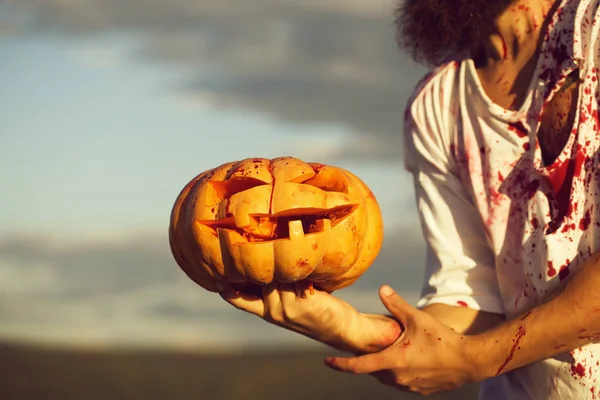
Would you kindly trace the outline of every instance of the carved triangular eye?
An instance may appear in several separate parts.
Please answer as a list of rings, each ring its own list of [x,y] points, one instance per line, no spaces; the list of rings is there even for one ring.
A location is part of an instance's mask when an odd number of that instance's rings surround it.
[[[313,186],[326,191],[337,192],[348,194],[348,180],[340,170],[326,166],[315,168],[316,175],[302,183]]]
[[[264,182],[258,179],[243,177],[245,178],[234,178],[222,181],[210,181],[206,184],[212,186],[215,196],[217,197],[216,202],[219,202],[229,198],[235,194],[245,191],[258,186],[268,185]]]

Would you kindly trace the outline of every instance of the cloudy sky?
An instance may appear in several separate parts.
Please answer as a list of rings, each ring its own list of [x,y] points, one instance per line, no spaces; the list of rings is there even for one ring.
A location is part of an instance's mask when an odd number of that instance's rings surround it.
[[[394,46],[392,20],[393,0],[282,1],[278,0],[170,0],[11,0],[0,3],[0,184],[2,190],[0,214],[0,336],[86,343],[144,343],[175,346],[213,346],[217,339],[228,346],[257,343],[266,338],[288,341],[297,339],[230,308],[217,297],[195,287],[177,268],[170,255],[165,235],[171,206],[181,187],[195,174],[227,161],[250,157],[296,156],[304,159],[339,165],[356,173],[371,187],[382,205],[387,233],[381,256],[359,283],[339,294],[366,311],[381,310],[375,289],[387,281],[413,297],[419,289],[423,254],[409,179],[401,164],[401,117],[410,92],[425,70],[410,63]],[[254,332],[241,339],[235,332]]]

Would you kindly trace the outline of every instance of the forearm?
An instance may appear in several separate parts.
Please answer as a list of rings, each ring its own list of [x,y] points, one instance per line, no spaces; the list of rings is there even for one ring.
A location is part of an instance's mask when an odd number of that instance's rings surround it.
[[[583,346],[600,340],[600,294],[598,290],[600,286],[599,254],[595,254],[570,279],[561,291],[549,300],[533,308],[527,312],[511,320],[505,322],[485,332],[469,337],[474,359],[488,378]]]
[[[490,329],[505,320],[503,315],[485,312],[463,307],[458,307],[442,304],[434,304],[423,308],[423,311],[429,314],[439,321],[457,332],[467,334],[476,334]],[[383,333],[377,330],[378,326],[382,326],[382,321],[389,320],[395,320],[393,316],[389,315],[365,314],[359,314],[360,321],[357,325],[361,327],[358,331],[362,339],[349,340],[345,344],[345,350],[357,354],[362,354],[380,351],[385,347],[390,344],[390,332]],[[372,332],[366,335],[365,332]]]
[[[469,335],[483,332],[489,330],[502,322],[506,319],[503,314],[490,313],[469,308],[452,306],[438,303],[424,307],[422,310],[452,329],[456,332]]]

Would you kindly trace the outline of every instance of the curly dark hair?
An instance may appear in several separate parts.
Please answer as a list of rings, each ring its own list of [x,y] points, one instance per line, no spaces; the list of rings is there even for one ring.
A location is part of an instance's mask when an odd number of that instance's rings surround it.
[[[465,58],[475,58],[477,52],[482,49],[483,42],[494,30],[494,23],[498,16],[510,6],[516,0],[400,0],[395,9],[394,18],[396,29],[396,39],[399,46],[408,53],[415,61],[432,66],[438,66],[450,60]]]

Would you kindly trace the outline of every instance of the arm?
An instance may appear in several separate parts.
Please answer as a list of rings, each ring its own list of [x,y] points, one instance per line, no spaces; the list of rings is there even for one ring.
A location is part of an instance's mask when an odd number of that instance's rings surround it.
[[[335,348],[358,355],[379,351],[393,343],[401,333],[402,327],[398,324],[398,331],[390,331],[390,327],[395,327],[391,321],[398,321],[393,315],[365,314],[356,312],[355,317],[349,319],[351,325],[356,327],[347,330],[337,338],[326,340],[314,338]],[[505,320],[505,315],[485,312],[463,307],[459,307],[442,304],[433,304],[423,308],[422,311],[428,314],[441,323],[458,333],[471,335],[484,332],[493,328]]]
[[[385,306],[405,329],[399,341],[379,352],[351,358],[333,357],[326,359],[326,365],[343,372],[375,374],[383,383],[423,394],[429,394],[458,387],[468,382],[475,382],[490,378],[515,369],[577,348],[590,343],[600,342],[600,295],[597,290],[600,280],[600,253],[597,253],[584,263],[578,273],[573,276],[560,292],[546,302],[509,321],[499,322],[500,317],[486,316],[494,326],[487,329],[481,325],[482,332],[466,335],[455,331],[446,326],[454,323],[472,330],[474,325],[467,322],[474,317],[461,318],[445,306],[437,307],[436,313],[446,319],[444,323],[431,316],[433,308],[418,310],[408,304],[389,288],[382,288],[380,295]],[[582,364],[572,365],[574,374],[587,374],[586,368]]]
[[[428,305],[421,310],[458,333],[468,335],[472,335],[484,332],[490,330],[504,321],[505,321],[505,316],[501,314],[486,312],[469,308],[453,306],[439,303]],[[391,315],[385,315],[389,318],[395,318]]]
[[[262,288],[264,294],[260,297],[238,292],[229,287],[223,287],[220,294],[227,301],[239,309],[256,315],[276,325],[311,338],[337,349],[355,354],[366,354],[379,351],[395,343],[402,333],[403,327],[394,316],[388,315],[360,313],[349,304],[325,292],[315,290],[314,294],[299,298],[293,285],[285,285],[279,284],[277,290],[273,284]],[[425,307],[423,311],[442,323],[460,333],[475,333],[494,326],[504,319],[503,315],[479,311],[472,309],[441,304],[433,304]]]
[[[459,307],[442,304],[433,304],[423,308],[422,311],[430,315],[437,320],[443,323],[454,330],[459,333],[470,335],[484,332],[496,326],[505,320],[505,315],[480,311],[464,307]]]
[[[597,289],[600,285],[600,254],[597,253],[584,263],[581,268],[565,285],[561,292],[548,301],[535,307],[521,316],[505,322],[485,332],[473,336],[469,339],[472,345],[473,356],[477,364],[486,375],[481,378],[488,378],[580,347],[584,345],[600,341],[600,294]]]

